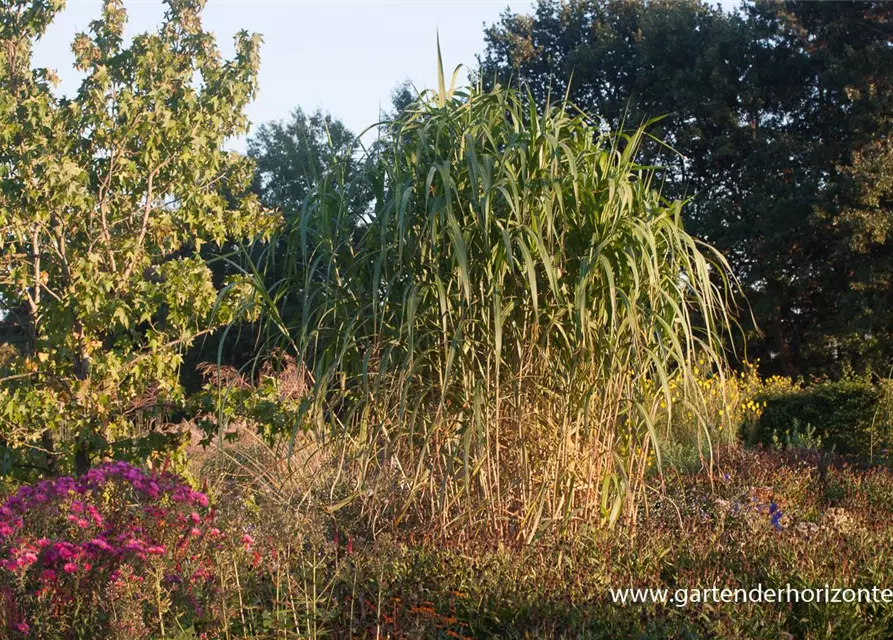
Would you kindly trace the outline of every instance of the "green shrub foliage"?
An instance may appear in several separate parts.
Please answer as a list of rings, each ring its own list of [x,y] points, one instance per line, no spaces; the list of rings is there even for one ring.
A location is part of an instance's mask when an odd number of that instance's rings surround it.
[[[893,444],[890,422],[891,395],[889,382],[876,383],[866,378],[851,378],[838,381],[823,381],[765,397],[766,404],[757,426],[756,439],[763,443],[770,443],[774,436],[783,440],[788,436],[795,437],[809,431],[821,440],[822,448],[840,453],[872,457],[880,455]]]

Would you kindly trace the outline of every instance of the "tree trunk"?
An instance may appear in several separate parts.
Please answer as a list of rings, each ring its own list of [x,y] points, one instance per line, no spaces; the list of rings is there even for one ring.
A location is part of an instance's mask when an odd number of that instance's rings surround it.
[[[786,338],[781,318],[781,309],[777,307],[770,326],[770,334],[773,346],[777,354],[777,360],[780,366],[781,372],[784,376],[790,377],[794,375],[795,371],[792,352]]]
[[[768,328],[770,345],[777,355],[776,360],[779,364],[782,375],[789,377],[795,374],[794,360],[783,321],[786,314],[783,303],[786,293],[777,278],[767,275],[767,286],[766,291],[772,310],[772,317]]]
[[[88,443],[81,438],[78,438],[75,445],[75,455],[74,459],[75,473],[78,476],[85,474],[90,469],[90,462],[89,447]]]
[[[41,439],[41,443],[44,450],[46,472],[48,476],[53,477],[57,475],[58,468],[55,451],[53,435],[50,429],[45,429],[42,434]]]

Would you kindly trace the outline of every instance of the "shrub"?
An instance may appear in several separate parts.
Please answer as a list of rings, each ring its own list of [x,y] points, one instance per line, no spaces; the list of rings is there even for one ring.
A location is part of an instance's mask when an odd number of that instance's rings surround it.
[[[773,432],[772,443],[775,448],[781,450],[811,450],[818,451],[823,448],[821,436],[817,435],[817,430],[811,425],[802,426],[797,418],[794,418],[790,427],[781,436],[777,432]]]
[[[226,535],[215,525],[215,514],[205,494],[190,487],[171,473],[148,473],[120,461],[97,466],[79,478],[63,477],[22,487],[0,507],[0,625],[22,636],[48,638],[155,637],[177,627],[209,632],[223,619],[216,610],[226,600],[217,583],[218,557],[250,544],[236,532]]]
[[[875,457],[891,446],[890,411],[891,396],[889,380],[876,383],[866,378],[849,378],[838,381],[821,381],[806,385],[792,385],[778,392],[767,391],[762,396],[765,408],[752,437],[753,441],[769,444],[774,439],[784,439],[787,434],[808,432],[821,441],[823,447],[840,453]]]
[[[684,383],[678,372],[671,377],[667,386],[670,394],[670,404],[662,397],[658,396],[661,422],[667,426],[661,439],[665,457],[672,466],[692,469],[710,456],[712,447],[719,443],[727,445],[739,442],[742,433],[748,431],[753,423],[759,419],[764,405],[757,398],[764,386],[754,365],[745,361],[742,370],[719,375],[709,361],[701,358],[693,366],[694,380],[701,393],[703,404],[700,412],[684,406],[670,414],[667,410],[674,403],[680,403],[683,399],[681,388]]]
[[[300,413],[300,403],[307,391],[306,370],[298,366],[293,357],[286,356],[267,360],[257,373],[256,379],[231,367],[202,363],[197,368],[205,380],[203,388],[190,399],[190,409],[195,418],[196,426],[205,434],[202,445],[208,445],[222,434],[231,439],[236,433],[227,429],[235,423],[249,425],[259,434],[266,436],[267,441],[273,443],[282,433],[294,430],[297,417]]]

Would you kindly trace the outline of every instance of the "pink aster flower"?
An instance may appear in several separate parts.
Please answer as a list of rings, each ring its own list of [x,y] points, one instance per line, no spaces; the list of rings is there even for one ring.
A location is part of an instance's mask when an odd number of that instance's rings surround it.
[[[34,553],[30,552],[26,552],[18,558],[17,562],[21,567],[25,567],[29,566],[33,564],[37,561],[37,557]]]

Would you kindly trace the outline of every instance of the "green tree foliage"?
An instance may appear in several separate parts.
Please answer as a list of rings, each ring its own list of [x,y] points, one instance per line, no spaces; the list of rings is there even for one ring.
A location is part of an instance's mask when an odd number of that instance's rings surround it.
[[[325,176],[335,176],[336,170],[352,193],[356,211],[363,212],[368,202],[368,189],[356,180],[358,169],[356,136],[340,120],[320,111],[307,115],[301,108],[295,108],[287,120],[264,122],[247,139],[247,154],[255,166],[251,188],[263,205],[277,211],[287,219],[296,217],[308,196]],[[249,323],[242,323],[202,340],[190,349],[185,359],[186,373],[184,383],[188,391],[197,391],[206,377],[201,375],[195,365],[209,361],[242,368],[254,361],[258,347],[256,327]],[[269,285],[282,276],[282,255],[286,249],[281,240],[273,243],[259,242],[247,247],[231,243],[221,247],[205,249],[206,258],[211,262],[216,281],[221,282],[229,276],[251,270],[249,263],[264,262],[267,268],[262,276]],[[263,259],[269,254],[280,259]]]
[[[886,374],[893,356],[893,239],[889,232],[893,210],[890,169],[893,163],[893,4],[882,2],[856,2],[825,4],[801,2],[775,6],[773,11],[757,3],[752,11],[762,19],[778,20],[785,38],[799,57],[809,61],[809,71],[801,81],[810,87],[810,102],[804,118],[811,124],[814,154],[813,165],[821,173],[810,228],[817,237],[828,238],[827,244],[817,247],[815,253],[814,322],[803,328],[806,357],[818,356],[861,368],[868,364]]]
[[[141,445],[159,446],[158,433],[136,441],[134,424],[183,400],[178,376],[183,350],[199,336],[232,319],[244,306],[245,284],[233,279],[221,293],[200,253],[202,245],[253,236],[271,229],[275,221],[248,191],[253,167],[243,156],[222,150],[225,139],[247,130],[244,109],[255,93],[260,37],[242,32],[235,37],[236,57],[225,61],[199,19],[205,0],[169,0],[163,23],[157,31],[137,36],[128,47],[122,38],[126,17],[121,0],[106,0],[102,14],[73,44],[77,68],[86,75],[76,95],[68,99],[54,95],[51,71],[30,68],[30,51],[64,3],[15,0],[0,8],[0,300],[7,336],[15,337],[16,349],[8,352],[0,385],[0,429],[6,465],[33,465],[45,471],[73,465],[82,471],[96,456],[138,454]]]
[[[296,216],[305,204],[308,197],[323,180],[334,181],[341,187],[351,191],[351,209],[359,217],[366,213],[372,197],[369,185],[364,181],[362,167],[362,146],[355,133],[349,130],[342,121],[320,110],[307,114],[299,107],[292,111],[289,119],[264,123],[248,138],[247,155],[254,160],[256,168],[253,189],[259,196],[264,205],[280,210],[287,218]],[[391,94],[391,110],[381,116],[384,121],[393,120],[414,102],[418,94],[407,80],[396,85]],[[374,155],[377,144],[373,141],[367,155]],[[381,125],[380,129],[383,133],[387,125]]]
[[[289,215],[296,215],[319,179],[337,163],[346,163],[345,170],[349,182],[357,170],[357,163],[353,156],[356,149],[356,136],[340,120],[318,110],[308,116],[300,108],[296,108],[288,121],[275,121],[262,124],[248,140],[248,154],[256,163],[256,179],[255,188],[265,205],[276,208]],[[360,192],[357,196],[361,200],[366,196]]]
[[[889,298],[893,254],[887,236],[890,191],[884,168],[889,156],[893,5],[881,2],[773,2],[746,4],[739,13],[727,13],[700,1],[584,0],[569,2],[541,1],[532,17],[508,12],[486,32],[487,49],[481,65],[482,78],[512,77],[530,84],[539,102],[568,90],[573,101],[601,115],[613,126],[665,115],[655,130],[678,154],[654,144],[649,150],[651,159],[663,166],[664,192],[673,197],[691,197],[686,225],[725,253],[743,284],[762,334],[751,331],[750,356],[760,356],[767,367],[789,373],[817,369],[841,370],[848,363],[879,366],[893,355],[893,319]]]
[[[391,111],[387,115],[389,120],[393,121],[404,111],[414,103],[418,96],[418,92],[408,79],[397,84],[392,90],[391,95]]]

